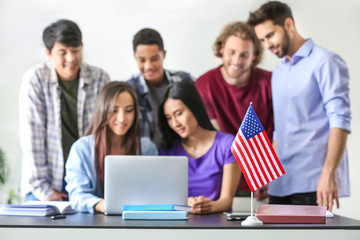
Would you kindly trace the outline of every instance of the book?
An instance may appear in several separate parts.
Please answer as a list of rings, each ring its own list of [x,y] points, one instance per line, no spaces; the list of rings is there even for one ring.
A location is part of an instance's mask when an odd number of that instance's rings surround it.
[[[186,220],[188,219],[188,215],[187,211],[123,211],[122,214],[122,218],[125,220]]]
[[[191,207],[186,205],[170,204],[155,204],[151,205],[123,205],[122,210],[125,211],[191,211]]]
[[[66,201],[31,201],[21,204],[14,204],[0,205],[0,215],[4,215],[25,216],[51,216],[61,214],[71,214],[76,213],[76,210],[72,208],[70,202]]]
[[[297,205],[288,205],[266,204],[260,205],[255,214],[258,219],[264,223],[322,223],[326,223],[326,207],[322,206]]]

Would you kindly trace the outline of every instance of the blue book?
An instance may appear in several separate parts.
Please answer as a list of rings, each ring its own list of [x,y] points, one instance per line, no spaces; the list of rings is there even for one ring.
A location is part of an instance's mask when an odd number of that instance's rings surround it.
[[[122,210],[125,211],[191,211],[191,207],[186,205],[170,204],[156,204],[152,205],[123,205]]]
[[[122,214],[122,218],[125,220],[187,220],[188,218],[188,213],[185,211],[123,211]]]

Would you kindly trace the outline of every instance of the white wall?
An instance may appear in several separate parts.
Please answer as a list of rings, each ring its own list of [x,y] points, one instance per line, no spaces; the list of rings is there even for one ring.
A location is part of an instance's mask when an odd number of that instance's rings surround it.
[[[84,35],[84,60],[90,64],[99,66],[107,70],[113,80],[124,80],[138,71],[132,55],[132,37],[142,27],[151,27],[156,29],[162,34],[168,54],[164,66],[169,69],[189,71],[196,77],[220,63],[211,50],[213,42],[224,25],[232,21],[246,20],[249,12],[255,10],[266,1],[260,0],[184,0],[180,1],[162,0],[136,0],[130,1],[104,0],[0,0],[0,7],[0,114],[0,147],[5,149],[12,174],[8,186],[0,186],[0,202],[4,201],[10,188],[17,189],[19,184],[21,157],[18,134],[18,92],[23,73],[31,66],[45,59],[44,49],[41,38],[43,29],[50,23],[62,18],[68,18],[78,23]],[[304,0],[300,1],[290,0],[284,2],[288,3],[292,9],[298,31],[305,37],[312,37],[315,42],[340,54],[348,64],[351,78],[350,87],[351,106],[353,115],[352,130],[348,143],[351,171],[352,197],[340,200],[341,208],[336,212],[343,215],[360,219],[360,208],[357,204],[360,200],[360,177],[356,175],[360,165],[358,160],[360,152],[357,142],[360,142],[360,113],[359,109],[360,95],[355,92],[359,87],[360,70],[356,63],[360,52],[359,42],[360,36],[360,1],[356,0]],[[262,67],[271,70],[276,66],[279,60],[267,51]]]

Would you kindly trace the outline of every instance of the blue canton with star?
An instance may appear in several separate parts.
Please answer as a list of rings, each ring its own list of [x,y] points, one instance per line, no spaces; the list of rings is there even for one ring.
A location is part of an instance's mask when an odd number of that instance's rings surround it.
[[[255,112],[252,106],[253,105],[250,105],[247,111],[240,127],[240,128],[246,139],[247,140],[260,133],[263,131],[264,131],[264,129]]]

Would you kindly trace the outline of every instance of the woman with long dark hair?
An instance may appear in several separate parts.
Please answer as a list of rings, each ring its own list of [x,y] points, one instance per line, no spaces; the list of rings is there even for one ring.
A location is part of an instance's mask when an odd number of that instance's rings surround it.
[[[130,85],[124,82],[113,81],[105,85],[98,95],[93,116],[92,121],[87,132],[87,136],[81,138],[74,143],[70,151],[66,166],[66,175],[65,179],[67,183],[66,189],[69,194],[70,201],[74,204],[77,210],[83,212],[104,212],[104,159],[106,155],[157,155],[157,150],[155,145],[147,138],[140,138],[139,113],[139,109],[135,91]]]
[[[163,139],[162,146],[159,151],[160,155],[178,155],[187,156],[189,160],[189,190],[188,205],[192,206],[192,213],[203,214],[230,210],[232,206],[232,202],[240,177],[241,172],[231,151],[231,145],[234,139],[233,135],[217,131],[213,127],[207,114],[203,103],[199,94],[193,84],[185,82],[179,82],[170,86],[166,91],[159,109],[159,126],[161,130]]]

